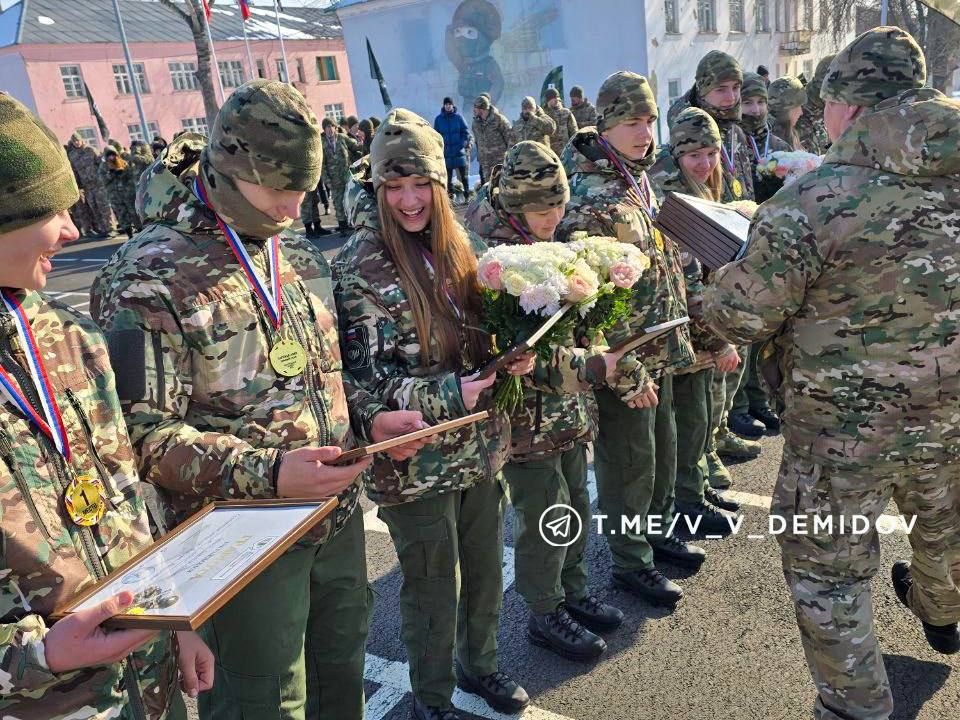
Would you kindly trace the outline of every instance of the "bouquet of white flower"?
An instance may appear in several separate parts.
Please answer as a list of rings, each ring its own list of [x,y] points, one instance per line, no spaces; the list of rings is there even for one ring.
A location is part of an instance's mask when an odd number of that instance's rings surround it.
[[[803,175],[819,167],[823,160],[822,156],[801,151],[777,151],[770,153],[768,163],[758,165],[758,171],[764,174],[773,175],[784,180],[784,184],[788,185]]]
[[[483,288],[485,329],[495,337],[498,349],[503,350],[532,336],[547,319],[559,312],[563,304],[574,304],[578,313],[569,312],[533,345],[533,351],[545,361],[550,360],[554,346],[568,344],[574,328],[579,321],[592,331],[601,331],[629,313],[630,289],[649,266],[649,259],[638,249],[610,238],[588,237],[584,235],[569,244],[542,242],[525,245],[503,245],[487,251],[478,262],[478,279]],[[496,407],[511,412],[523,397],[520,378],[510,376],[496,392]]]

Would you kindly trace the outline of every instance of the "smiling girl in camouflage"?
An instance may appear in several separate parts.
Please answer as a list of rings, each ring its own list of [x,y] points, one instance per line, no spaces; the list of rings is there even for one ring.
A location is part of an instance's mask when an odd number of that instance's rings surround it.
[[[369,160],[369,178],[361,192],[348,191],[358,230],[333,262],[344,359],[354,378],[389,408],[420,410],[431,425],[491,406],[489,388],[494,379],[475,380],[470,373],[489,357],[491,340],[479,327],[480,297],[475,253],[482,251],[482,243],[471,241],[453,214],[446,192],[447,175],[441,137],[420,116],[399,108],[389,114],[375,136]],[[458,717],[451,708],[455,644],[461,685],[504,712],[517,712],[529,702],[525,691],[498,669],[496,636],[502,597],[502,492],[499,475],[508,451],[509,423],[502,415],[446,434],[426,446],[417,457],[400,463],[377,455],[367,488],[390,532],[405,576],[401,592],[402,635],[407,649],[417,718],[446,720]],[[521,375],[532,368],[532,359],[517,361],[511,371]]]

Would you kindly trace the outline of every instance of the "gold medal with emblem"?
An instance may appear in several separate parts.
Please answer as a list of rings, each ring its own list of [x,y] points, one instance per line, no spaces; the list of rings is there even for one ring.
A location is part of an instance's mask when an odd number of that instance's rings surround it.
[[[65,509],[74,523],[80,526],[88,527],[97,525],[103,517],[106,509],[106,491],[101,479],[85,473],[74,476],[66,489],[64,496]]]
[[[659,229],[653,227],[653,234],[656,245],[659,251],[663,252],[665,247],[664,238],[662,234]]]
[[[741,183],[738,178],[734,178],[732,182],[732,190],[733,194],[736,199],[741,199],[743,195],[743,188]]]
[[[293,377],[301,375],[305,370],[307,363],[307,356],[304,348],[297,340],[289,338],[282,338],[274,345],[269,354],[270,364],[279,375],[286,377]]]

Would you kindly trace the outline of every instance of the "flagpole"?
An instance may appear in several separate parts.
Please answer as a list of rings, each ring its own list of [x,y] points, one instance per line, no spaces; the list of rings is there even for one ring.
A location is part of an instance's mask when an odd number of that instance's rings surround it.
[[[246,28],[246,21],[241,17],[241,22],[243,33],[243,35],[250,72],[249,78],[253,80],[256,76],[256,71]]]
[[[119,0],[113,0],[114,9],[120,35],[121,42],[125,57],[126,64],[131,86],[141,123],[141,131],[146,141],[150,141],[148,125],[142,103],[140,92],[124,27],[120,11]]]
[[[290,84],[290,69],[287,62],[287,57],[285,53],[285,49],[282,35],[279,8],[277,0],[273,0],[276,18],[277,30],[286,77],[286,82]]]
[[[204,10],[200,14],[202,15],[210,49],[213,66],[213,70],[216,74],[217,84],[220,94],[218,101],[221,105],[225,100],[225,95],[216,54],[209,20]]]

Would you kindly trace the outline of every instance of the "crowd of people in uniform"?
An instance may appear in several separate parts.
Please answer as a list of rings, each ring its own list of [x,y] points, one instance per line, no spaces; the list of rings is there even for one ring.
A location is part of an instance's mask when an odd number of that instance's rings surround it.
[[[713,50],[699,62],[694,87],[668,111],[669,145],[654,143],[659,109],[647,78],[622,70],[602,82],[593,107],[576,88],[569,112],[554,95],[545,110],[528,97],[512,129],[486,95],[475,100],[474,132],[485,180],[460,221],[454,211],[446,136],[410,110],[392,109],[342,181],[352,148],[348,132],[317,118],[296,88],[258,79],[239,87],[222,106],[209,138],[186,132],[162,149],[140,180],[139,231],[102,267],[91,290],[91,320],[40,293],[55,254],[80,234],[68,215],[81,193],[66,153],[39,119],[9,96],[1,96],[0,313],[0,425],[4,554],[0,706],[21,718],[185,718],[181,689],[197,698],[201,718],[362,718],[364,651],[371,607],[359,496],[365,491],[390,531],[403,575],[399,604],[417,719],[456,720],[451,696],[458,685],[502,712],[521,712],[530,697],[498,663],[504,503],[515,506],[516,587],[529,609],[529,641],[573,660],[596,661],[625,615],[590,589],[583,536],[565,548],[546,544],[537,522],[548,506],[562,502],[589,519],[588,446],[592,443],[600,511],[609,517],[695,516],[717,530],[738,507],[721,493],[731,480],[719,456],[757,453],[745,436],[783,429],[784,453],[770,511],[783,516],[865,514],[875,523],[893,497],[904,515],[915,516],[911,560],[894,564],[893,587],[938,652],[960,651],[960,273],[960,105],[926,85],[926,60],[914,39],[898,27],[869,30],[820,66],[810,83],[745,74],[734,57]],[[411,441],[348,466],[332,464],[343,451],[493,407],[494,377],[477,373],[494,351],[484,327],[476,257],[492,245],[568,241],[582,231],[641,247],[651,264],[633,291],[629,317],[599,337],[572,335],[547,362],[525,353],[505,368],[525,383],[521,406],[433,439]],[[54,607],[117,567],[213,499],[315,498],[337,496],[337,510],[244,588],[197,632],[103,631],[101,623],[133,602],[126,594],[51,623]],[[880,566],[878,533],[809,535],[789,530],[778,537],[806,657],[818,692],[813,714],[823,720],[888,718],[894,705],[873,627],[870,582]],[[659,204],[670,191],[687,193],[754,213],[744,257],[711,273],[654,225]],[[608,536],[614,583],[628,593],[673,608],[684,591],[658,571],[665,564],[701,567],[705,550],[644,523]],[[323,180],[352,234],[331,264],[291,223]],[[826,153],[821,167],[783,188],[756,170],[773,146]],[[687,317],[691,320],[637,351],[610,350],[639,329]]]

